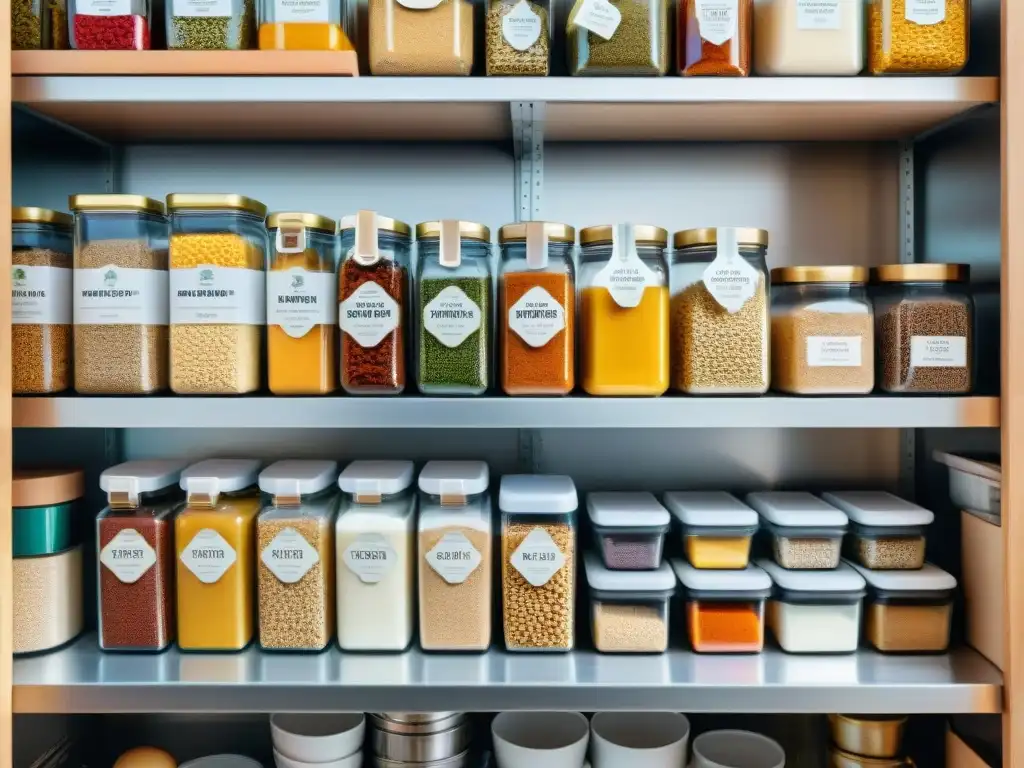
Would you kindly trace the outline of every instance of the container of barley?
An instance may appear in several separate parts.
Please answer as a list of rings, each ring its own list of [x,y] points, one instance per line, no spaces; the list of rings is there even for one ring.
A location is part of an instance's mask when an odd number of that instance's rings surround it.
[[[498,75],[521,76],[547,76],[550,71],[553,25],[550,0],[487,0],[485,28],[486,48],[486,74],[491,76]]]
[[[369,34],[369,67],[373,75],[426,75],[443,76],[470,75],[474,61],[474,6],[470,0],[369,0],[368,16]]]
[[[17,207],[12,210],[12,296],[11,335],[12,391],[16,394],[45,394],[63,391],[71,385],[73,217],[60,212],[41,208]]]
[[[260,513],[256,526],[257,549],[259,561],[257,567],[257,589],[260,645],[265,650],[318,651],[326,648],[334,634],[335,589],[334,566],[334,524],[339,498],[336,486],[337,462],[322,460],[287,460],[274,463],[260,473],[258,481],[260,490],[269,501]]]
[[[570,72],[574,75],[623,75],[656,76],[667,74],[671,48],[670,35],[670,3],[665,0],[611,0],[609,5],[615,9],[615,14],[581,0],[577,0],[571,8],[567,21],[567,42]]]
[[[866,286],[868,275],[867,268],[852,266],[828,266],[824,267],[789,267],[773,269],[771,273],[772,290],[771,333],[772,387],[779,392],[804,395],[867,394],[873,389],[875,377],[874,354],[874,317]]]
[[[667,649],[669,632],[669,601],[675,591],[676,577],[667,562],[652,570],[628,571],[612,570],[604,566],[598,556],[588,552],[583,558],[590,596],[592,633],[595,649],[603,653],[662,653]]]
[[[269,238],[264,223],[267,211],[262,203],[240,195],[175,193],[167,196],[167,207],[171,217],[170,256],[170,386],[177,394],[242,394],[256,391],[261,385],[264,327],[266,320],[265,264]]]
[[[722,227],[685,230],[675,233],[671,270],[671,356],[673,389],[689,394],[764,394],[769,387],[769,276],[766,264],[768,233],[763,229]]]
[[[670,513],[657,500],[653,494],[645,492],[600,492],[588,494],[586,498],[586,506],[596,544],[604,567],[614,570],[656,570],[662,562],[664,539],[670,524]]]
[[[75,195],[69,198],[69,207],[75,214],[73,292],[74,386],[82,394],[150,394],[168,387],[168,229],[163,202],[136,195]]]
[[[848,519],[845,513],[814,495],[806,492],[774,491],[749,493],[745,502],[760,514],[762,528],[770,534],[772,541],[772,551],[775,562],[786,569],[826,570],[838,567],[841,555],[843,538],[848,526]]]
[[[886,492],[878,491],[825,492],[822,499],[846,513],[850,521],[850,533],[846,541],[846,556],[871,569],[884,570],[911,570],[920,568],[924,565],[926,544],[925,530],[934,520],[933,512]]]
[[[569,651],[574,646],[577,492],[570,477],[552,475],[507,475],[502,478],[500,488],[503,618],[506,647],[512,651]]]
[[[689,491],[665,493],[664,504],[677,520],[681,534],[686,558],[691,565],[698,569],[733,570],[745,568],[749,563],[752,540],[758,528],[758,517],[756,512],[731,494],[723,491]]]
[[[879,362],[878,385],[883,391],[898,394],[966,394],[972,390],[974,373],[974,305],[968,291],[969,267],[964,264],[916,264],[883,265],[872,270],[872,282],[876,285],[875,300],[876,342]]]
[[[484,651],[490,646],[493,579],[493,528],[491,502],[488,494],[489,474],[487,464],[481,461],[431,461],[424,466],[419,476],[420,506],[418,528],[419,638],[423,650],[458,651]]]
[[[969,48],[970,0],[869,0],[867,17],[868,67],[872,74],[954,74],[962,70],[967,63]]]

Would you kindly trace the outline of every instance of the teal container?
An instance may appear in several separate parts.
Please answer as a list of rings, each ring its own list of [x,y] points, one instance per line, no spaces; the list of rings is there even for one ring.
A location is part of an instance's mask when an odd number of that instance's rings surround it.
[[[16,508],[12,509],[13,519],[13,557],[25,557],[55,554],[71,547],[74,542],[73,525],[74,501],[46,506]]]

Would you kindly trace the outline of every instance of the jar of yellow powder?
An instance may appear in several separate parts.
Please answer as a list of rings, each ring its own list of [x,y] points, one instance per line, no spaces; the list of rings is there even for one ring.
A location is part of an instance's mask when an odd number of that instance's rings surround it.
[[[581,254],[580,258],[582,383],[585,391],[592,395],[655,396],[663,394],[669,386],[669,296],[665,252],[668,234],[664,229],[649,225],[620,224],[588,227],[580,232]]]
[[[873,74],[956,74],[967,64],[969,45],[970,0],[868,0],[868,57],[869,71]]]

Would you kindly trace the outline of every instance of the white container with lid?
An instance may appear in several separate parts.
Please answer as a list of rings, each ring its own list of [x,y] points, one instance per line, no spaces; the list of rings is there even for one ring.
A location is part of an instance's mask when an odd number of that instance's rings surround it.
[[[584,558],[591,604],[592,631],[595,648],[600,652],[614,653],[621,652],[662,653],[667,649],[669,633],[669,601],[675,590],[676,578],[670,566],[665,562],[653,570],[613,570],[604,566],[597,554],[587,553]]]
[[[764,647],[764,603],[771,593],[772,580],[765,571],[753,564],[739,570],[719,570],[699,569],[680,559],[671,559],[671,566],[685,589],[689,636],[693,650],[697,652],[728,653],[759,653]]]
[[[645,492],[600,492],[587,495],[586,504],[596,543],[605,567],[620,570],[656,569],[661,563],[665,535],[669,529],[670,515],[653,494]]]
[[[99,483],[101,489],[107,493],[109,502],[112,507],[125,508],[137,507],[147,502],[149,498],[167,493],[169,489],[176,491],[183,471],[188,463],[180,460],[169,459],[165,460],[140,460],[125,462],[106,469],[101,473]]]
[[[758,517],[756,512],[734,496],[723,491],[667,492],[664,497],[665,505],[680,523],[686,556],[694,567],[702,569],[744,569],[749,563],[751,540],[758,527]]]
[[[203,501],[212,505],[216,505],[218,497],[222,494],[236,493],[256,485],[258,479],[261,462],[256,459],[208,459],[191,465],[180,474],[180,486],[185,492],[190,504]]]
[[[849,517],[851,525],[847,546],[848,555],[868,568],[886,570],[918,569],[924,565],[926,547],[925,528],[933,522],[935,516],[931,511],[889,493],[880,491],[825,492],[824,500],[844,511]]]
[[[772,491],[751,493],[746,496],[746,502],[760,514],[763,528],[771,533],[773,554],[776,563],[789,569],[835,569],[839,564],[842,542],[848,523],[847,514],[808,492]]]

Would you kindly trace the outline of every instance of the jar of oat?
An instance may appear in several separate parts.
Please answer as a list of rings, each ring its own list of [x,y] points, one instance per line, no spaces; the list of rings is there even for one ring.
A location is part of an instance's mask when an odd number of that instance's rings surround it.
[[[758,528],[758,517],[756,512],[731,494],[723,491],[679,491],[666,493],[664,497],[665,506],[675,517],[681,532],[686,559],[695,569],[732,570],[745,568],[749,563],[752,540]]]
[[[671,343],[672,387],[688,394],[764,394],[769,387],[769,276],[766,264],[768,233],[763,229],[721,227],[685,230],[675,233],[671,272]]]
[[[761,515],[761,527],[771,535],[774,561],[784,568],[806,570],[829,570],[839,566],[843,539],[849,521],[845,513],[808,492],[773,491],[749,493],[745,501]]]
[[[550,0],[486,0],[486,75],[547,76],[550,71],[553,26]]]
[[[471,0],[369,0],[369,67],[373,75],[404,75],[465,76],[471,74],[474,62],[474,6]]]
[[[873,74],[955,74],[966,66],[969,50],[970,0],[869,0],[867,20],[868,54],[868,69]]]
[[[653,494],[645,492],[600,492],[587,494],[586,505],[597,548],[600,553],[604,567],[614,570],[648,570],[657,569],[661,563],[665,535],[669,530],[670,514],[657,500]]]
[[[490,498],[488,494],[489,472],[486,463],[479,461],[429,461],[419,475],[420,505],[418,531],[419,631],[420,646],[425,650],[462,651],[484,651],[490,646],[493,579],[492,541],[493,529]]]
[[[846,513],[850,521],[850,534],[847,538],[847,557],[871,569],[882,570],[911,570],[920,568],[924,565],[926,544],[925,530],[934,520],[933,512],[886,492],[880,491],[825,492],[822,499]]]
[[[669,601],[675,591],[676,577],[667,562],[652,570],[632,571],[611,570],[603,565],[597,555],[588,552],[583,559],[589,588],[593,642],[597,651],[604,653],[662,653],[667,649],[669,633]]]

